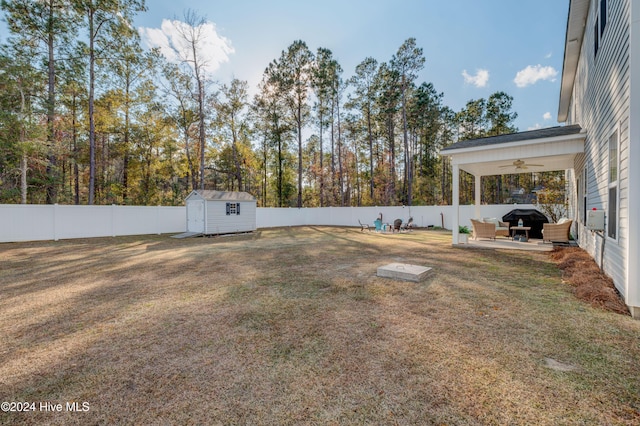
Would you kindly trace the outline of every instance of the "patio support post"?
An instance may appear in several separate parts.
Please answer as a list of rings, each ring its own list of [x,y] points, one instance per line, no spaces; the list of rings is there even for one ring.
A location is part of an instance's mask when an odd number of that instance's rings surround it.
[[[452,230],[452,245],[458,245],[459,229],[459,167],[457,164],[453,164],[452,175],[452,201],[453,207]]]
[[[474,215],[476,219],[481,217],[480,207],[481,205],[481,176],[479,175],[474,175],[475,179],[475,204]]]

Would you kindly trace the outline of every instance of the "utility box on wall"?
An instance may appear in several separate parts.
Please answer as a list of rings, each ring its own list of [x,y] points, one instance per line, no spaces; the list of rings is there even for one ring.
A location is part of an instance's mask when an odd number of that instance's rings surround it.
[[[587,210],[587,217],[586,226],[588,230],[595,231],[603,231],[605,228],[605,214],[604,210]]]

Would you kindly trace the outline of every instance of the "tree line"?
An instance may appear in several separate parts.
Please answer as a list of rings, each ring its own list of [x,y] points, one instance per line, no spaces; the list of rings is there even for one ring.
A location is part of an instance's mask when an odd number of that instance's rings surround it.
[[[511,95],[498,91],[486,99],[470,100],[460,112],[448,108],[432,83],[418,81],[419,74],[427,60],[413,37],[406,40],[386,63],[367,56],[347,75],[329,48],[310,49],[304,41],[296,40],[266,66],[255,96],[251,97],[248,82],[237,79],[215,84],[206,70],[204,20],[195,11],[186,11],[180,35],[184,49],[175,48],[178,61],[169,61],[156,49],[145,51],[133,26],[133,16],[146,10],[145,0],[1,0],[1,6],[11,35],[0,48],[0,203],[26,203],[180,205],[193,189],[241,190],[255,194],[260,206],[293,206],[430,205],[451,203],[451,172],[448,160],[439,156],[440,149],[459,140],[515,132]],[[546,179],[557,180],[557,176],[524,174],[483,178],[483,202],[492,203],[509,201],[509,188],[522,187],[528,191]],[[461,203],[473,202],[473,179],[461,176]]]

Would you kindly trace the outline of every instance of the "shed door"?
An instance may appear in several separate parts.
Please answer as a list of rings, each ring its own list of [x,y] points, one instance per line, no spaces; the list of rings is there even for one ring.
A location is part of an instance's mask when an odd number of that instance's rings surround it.
[[[187,232],[204,232],[204,200],[188,200],[187,203]]]

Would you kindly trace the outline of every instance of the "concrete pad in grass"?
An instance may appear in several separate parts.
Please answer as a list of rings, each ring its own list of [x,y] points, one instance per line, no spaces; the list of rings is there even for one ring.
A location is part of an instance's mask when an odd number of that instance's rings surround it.
[[[431,272],[433,268],[423,266],[397,263],[391,263],[377,268],[377,276],[380,277],[417,282],[423,281]]]

